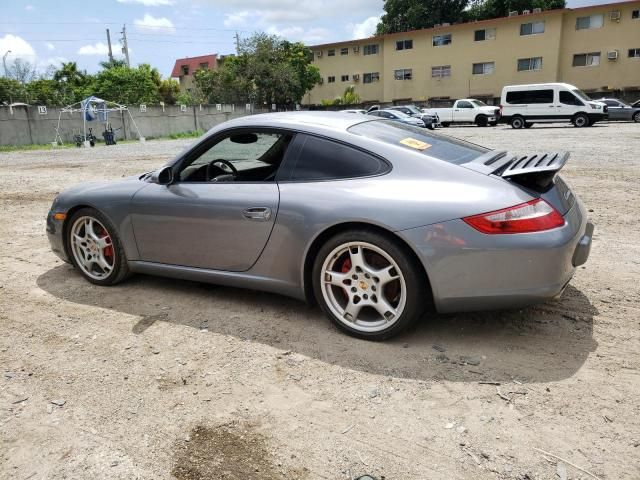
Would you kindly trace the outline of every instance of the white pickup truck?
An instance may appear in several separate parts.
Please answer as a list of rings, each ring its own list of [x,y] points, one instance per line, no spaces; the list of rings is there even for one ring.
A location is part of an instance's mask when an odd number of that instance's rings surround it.
[[[453,107],[449,108],[424,108],[423,111],[430,114],[437,114],[443,127],[447,127],[453,123],[473,123],[479,126],[494,126],[498,123],[500,112],[499,107],[489,106],[477,99],[460,99],[455,101]]]

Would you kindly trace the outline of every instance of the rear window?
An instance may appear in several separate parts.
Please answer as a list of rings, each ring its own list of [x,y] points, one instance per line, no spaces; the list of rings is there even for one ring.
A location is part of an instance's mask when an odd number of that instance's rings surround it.
[[[489,151],[489,149],[461,140],[431,132],[422,128],[391,121],[382,120],[378,121],[371,121],[357,124],[347,129],[350,133],[381,141],[385,143],[402,147],[415,152],[419,152],[425,155],[454,164],[463,164],[471,161]]]
[[[514,91],[507,92],[506,99],[506,103],[513,104],[525,104],[548,103],[553,103],[553,99],[554,97],[552,89],[542,89],[538,90]]]

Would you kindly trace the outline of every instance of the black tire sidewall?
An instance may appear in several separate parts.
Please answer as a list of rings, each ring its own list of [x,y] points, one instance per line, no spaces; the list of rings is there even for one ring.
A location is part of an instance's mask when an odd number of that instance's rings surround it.
[[[589,119],[587,115],[585,114],[577,114],[574,118],[573,123],[575,127],[579,128],[583,128],[589,126]],[[578,125],[578,119],[580,119],[580,118],[584,119],[584,123],[582,125]]]
[[[478,115],[476,118],[475,122],[477,126],[481,127],[485,127],[488,126],[488,118],[484,115]]]
[[[400,243],[386,235],[374,231],[364,230],[351,230],[340,233],[331,238],[320,248],[314,262],[312,273],[312,284],[315,297],[318,304],[331,321],[341,330],[357,338],[379,341],[393,337],[417,321],[425,309],[428,290],[423,274],[414,264],[415,260],[410,257]],[[328,255],[337,247],[350,242],[364,242],[372,244],[383,250],[392,257],[400,269],[404,277],[406,289],[406,301],[404,310],[399,319],[388,328],[378,332],[363,332],[350,327],[335,316],[326,304],[322,291],[321,280],[322,267]]]
[[[639,123],[640,123],[640,112],[636,112],[633,116],[632,118],[634,122]]]
[[[87,281],[97,285],[104,286],[114,285],[126,277],[129,271],[126,259],[122,245],[116,230],[112,223],[104,214],[93,208],[82,208],[73,213],[66,224],[64,233],[68,257],[73,265]],[[111,240],[115,258],[113,271],[105,278],[100,280],[89,277],[78,265],[72,250],[71,243],[71,230],[73,225],[77,219],[84,216],[96,218],[106,228]]]
[[[512,128],[516,129],[520,129],[524,127],[524,119],[520,117],[515,117],[511,120],[511,124]]]

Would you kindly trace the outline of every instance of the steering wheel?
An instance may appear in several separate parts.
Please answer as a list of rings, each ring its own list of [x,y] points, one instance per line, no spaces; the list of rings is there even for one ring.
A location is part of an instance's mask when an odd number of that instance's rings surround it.
[[[238,176],[238,171],[232,163],[227,160],[223,159],[216,159],[208,164],[206,173],[207,177],[207,181],[211,181],[211,180],[216,177],[212,177],[213,172],[212,171],[212,167],[216,166],[216,164],[222,164],[226,166],[230,169],[234,179]],[[222,170],[224,170],[219,167],[216,167]]]

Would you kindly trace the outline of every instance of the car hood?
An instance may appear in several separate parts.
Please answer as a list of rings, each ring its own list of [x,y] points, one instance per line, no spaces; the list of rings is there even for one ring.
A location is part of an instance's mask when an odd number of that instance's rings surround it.
[[[57,197],[55,201],[56,206],[61,209],[65,209],[80,204],[95,206],[108,202],[129,201],[132,196],[141,188],[147,184],[140,179],[141,175],[136,175],[113,181],[105,181],[87,182],[76,185],[62,191]]]

